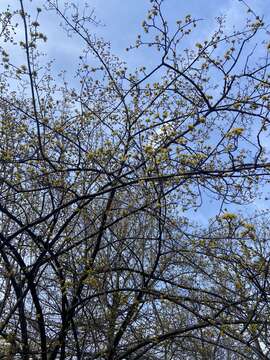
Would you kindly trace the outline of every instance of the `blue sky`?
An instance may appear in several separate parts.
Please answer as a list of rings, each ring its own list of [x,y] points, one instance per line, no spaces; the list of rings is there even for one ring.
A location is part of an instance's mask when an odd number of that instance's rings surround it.
[[[154,59],[145,56],[145,52],[136,52],[126,53],[125,48],[134,42],[138,33],[141,32],[141,24],[146,15],[149,5],[149,0],[88,0],[89,6],[94,9],[97,16],[105,25],[94,29],[92,31],[111,41],[112,51],[127,61],[130,66],[140,66],[146,62],[151,63]],[[175,23],[176,20],[184,18],[186,14],[190,14],[194,17],[203,19],[201,24],[194,33],[194,44],[196,41],[196,37],[205,39],[213,31],[215,24],[214,18],[223,14],[226,14],[228,27],[232,27],[234,24],[238,24],[245,19],[246,7],[238,0],[191,0],[187,1],[177,0],[165,0],[164,5],[164,10],[169,23]],[[250,0],[247,4],[259,15],[267,14],[270,7],[270,0]],[[68,52],[71,51],[70,48],[64,50]],[[84,1],[77,1],[81,5]]]
[[[145,0],[90,0],[89,5],[96,9],[96,14],[106,25],[105,29],[100,29],[101,33],[110,38],[115,48],[119,49],[124,48],[126,44],[134,40],[134,36],[137,32],[149,6],[149,1]],[[181,18],[190,13],[193,17],[205,19],[199,31],[207,34],[212,27],[214,18],[222,14],[227,14],[228,24],[237,24],[243,17],[246,7],[238,0],[191,0],[187,1],[175,0],[166,0],[164,3],[164,8],[168,21],[174,21]],[[259,15],[266,14],[270,4],[269,0],[250,0],[247,4]]]
[[[128,66],[132,68],[141,66],[146,64],[150,67],[154,65],[155,59],[144,51],[137,51],[125,52],[126,47],[135,42],[137,34],[142,32],[141,24],[145,17],[149,6],[149,0],[88,0],[89,9],[94,9],[97,17],[105,26],[92,27],[91,31],[96,34],[111,42],[112,52],[127,62]],[[222,14],[226,15],[228,28],[241,24],[246,17],[246,7],[240,0],[191,0],[187,1],[179,0],[164,0],[164,11],[169,24],[185,17],[185,15],[190,14],[195,18],[201,18],[202,22],[196,29],[194,33],[190,38],[190,46],[193,46],[197,40],[205,39],[213,32],[215,25],[214,19]],[[58,25],[60,21],[53,13],[45,11],[41,13],[40,21],[41,25],[40,30],[46,34],[48,38],[48,42],[42,46],[50,58],[56,58],[55,66],[57,70],[66,69],[72,74],[71,70],[75,70],[79,55],[81,54],[82,44],[77,38],[68,39],[63,31]],[[265,17],[269,24],[269,16],[270,0],[247,0],[248,5],[252,8],[257,15]],[[36,7],[43,7],[44,0],[24,0],[25,10],[33,14],[36,13]],[[4,10],[9,3],[12,9],[19,8],[19,0],[0,0],[0,11]],[[256,204],[258,208],[265,208],[266,204],[263,200],[258,200]],[[23,41],[23,31],[22,26],[18,29],[18,36]],[[204,212],[200,211],[197,217],[204,222]],[[20,62],[19,54],[13,52],[10,56],[16,58]],[[85,1],[77,0],[76,3],[82,7]],[[58,3],[63,6],[66,0],[59,0]],[[208,209],[207,218],[210,212],[208,202]]]
[[[154,60],[147,56],[145,52],[133,52],[127,53],[125,50],[127,46],[134,43],[136,36],[141,30],[141,24],[145,17],[150,3],[148,0],[88,0],[89,9],[94,9],[97,17],[105,26],[92,27],[92,32],[111,42],[112,48],[112,52],[125,60],[132,67],[137,66],[141,66],[145,63],[151,64]],[[195,43],[197,39],[205,39],[214,29],[214,18],[224,13],[227,18],[227,26],[231,27],[235,24],[239,24],[245,17],[246,8],[240,0],[191,0],[187,1],[177,0],[164,0],[164,10],[169,23],[185,17],[185,15],[190,14],[195,18],[199,18],[203,19],[194,34],[190,39],[191,43]],[[70,67],[77,62],[81,44],[77,39],[67,39],[66,36],[57,25],[58,19],[54,16],[52,12],[42,12],[40,20],[41,24],[41,29],[48,37],[48,42],[44,48],[50,57],[61,58],[61,64],[58,64],[59,67]],[[256,14],[267,16],[270,6],[270,0],[247,0],[248,5],[254,10]],[[25,9],[31,13],[38,7],[42,7],[45,2],[44,0],[24,0]],[[8,4],[14,9],[19,7],[19,0],[0,0],[0,11],[4,10]],[[83,8],[85,1],[83,0],[73,1]],[[61,7],[65,4],[66,0],[57,0]]]

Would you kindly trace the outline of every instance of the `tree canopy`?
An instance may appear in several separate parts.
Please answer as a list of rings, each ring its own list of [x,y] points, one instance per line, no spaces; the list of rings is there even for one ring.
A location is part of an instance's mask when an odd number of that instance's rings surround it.
[[[173,23],[166,21],[163,0],[151,0],[148,14],[142,25],[142,33],[127,51],[148,51],[155,60],[153,68],[144,64],[134,70],[112,53],[110,43],[94,35],[98,22],[89,6],[82,11],[72,3],[62,4],[56,0],[48,0],[33,13],[27,11],[29,3],[25,0],[18,0],[18,9],[9,8],[0,15],[1,54],[0,97],[0,217],[0,338],[2,359],[102,359],[106,360],[143,359],[155,360],[198,359],[268,359],[270,355],[269,330],[270,321],[269,294],[269,224],[268,211],[247,213],[247,204],[253,204],[260,193],[264,199],[270,179],[270,163],[267,148],[269,133],[270,89],[268,26],[242,1],[247,21],[232,28],[227,26],[225,17],[217,17],[215,27],[207,38],[193,44],[201,25],[201,20],[187,15]],[[40,45],[47,42],[46,25],[38,22],[42,11],[51,11],[59,17],[68,40],[72,37],[81,45],[80,60],[74,81],[66,79],[65,71],[56,76],[53,61],[40,50]],[[199,223],[197,216],[201,212],[208,223]],[[24,62],[14,55],[23,54]]]

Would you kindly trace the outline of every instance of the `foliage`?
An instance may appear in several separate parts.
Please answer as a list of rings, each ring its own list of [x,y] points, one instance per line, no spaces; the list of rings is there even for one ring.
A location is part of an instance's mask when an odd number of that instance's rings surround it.
[[[147,47],[158,62],[151,70],[145,66],[130,72],[125,63],[112,54],[108,43],[92,35],[93,29],[98,23],[93,14],[82,13],[73,5],[61,8],[57,1],[46,1],[46,11],[53,11],[60,17],[67,35],[83,43],[77,75],[79,85],[68,83],[63,72],[55,78],[52,61],[46,63],[38,47],[48,39],[39,23],[40,8],[32,15],[26,13],[24,1],[20,0],[20,9],[1,13],[2,56],[0,126],[2,138],[0,146],[1,276],[0,331],[3,357],[27,359],[226,359],[267,359],[269,346],[268,328],[269,324],[269,231],[267,213],[257,213],[249,219],[241,213],[224,209],[252,202],[269,182],[270,165],[264,145],[268,135],[270,101],[269,46],[266,42],[267,26],[249,9],[247,21],[241,29],[228,30],[224,17],[218,18],[216,30],[205,40],[190,46],[190,38],[201,22],[190,15],[173,25],[166,22],[161,0],[154,0],[143,24],[143,33],[128,50]],[[201,226],[196,222],[195,211],[209,204],[209,195],[218,203],[217,216],[209,220],[209,225]],[[20,64],[13,54],[24,53],[25,64]],[[259,57],[252,50],[256,43]]]

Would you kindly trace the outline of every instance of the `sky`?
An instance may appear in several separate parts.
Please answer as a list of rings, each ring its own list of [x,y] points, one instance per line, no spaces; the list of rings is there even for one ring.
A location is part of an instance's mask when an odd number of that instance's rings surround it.
[[[141,24],[145,17],[149,8],[150,1],[146,0],[86,0],[89,6],[89,10],[94,9],[97,18],[104,25],[96,27],[92,26],[91,31],[96,34],[111,42],[112,52],[127,61],[128,65],[132,67],[141,66],[146,63],[151,66],[154,60],[151,56],[147,56],[146,52],[127,52],[125,50],[129,45],[134,44],[137,34],[142,32]],[[189,40],[194,43],[200,38],[204,39],[214,30],[214,19],[222,14],[227,16],[227,26],[231,27],[235,24],[239,24],[245,17],[246,8],[242,1],[236,0],[190,0],[186,1],[178,0],[164,0],[164,10],[169,23],[184,18],[186,14],[191,14],[195,18],[203,19],[200,25]],[[46,52],[50,57],[61,58],[61,64],[56,64],[60,67],[71,67],[78,59],[78,54],[81,49],[81,43],[76,39],[67,39],[65,34],[57,25],[59,19],[51,12],[42,12],[40,17],[41,29],[45,33],[48,38],[48,42],[45,48]],[[257,15],[267,17],[269,12],[270,0],[246,0],[247,4],[254,10]],[[34,14],[37,7],[42,8],[46,1],[44,0],[24,0],[25,10]],[[0,0],[0,11],[3,11],[9,4],[12,9],[19,8],[19,0]],[[74,2],[82,8],[86,1],[84,0],[75,0]],[[63,6],[66,0],[58,0],[59,7]]]
[[[101,23],[99,27],[92,26],[90,29],[92,33],[102,37],[111,42],[111,46],[112,52],[127,62],[128,67],[132,68],[139,67],[143,65],[154,66],[155,62],[155,58],[144,51],[126,52],[125,49],[130,45],[134,43],[138,34],[143,32],[141,25],[146,16],[150,3],[148,0],[88,0],[89,10],[93,9],[97,18]],[[193,46],[198,40],[207,38],[214,31],[215,18],[221,15],[225,15],[227,20],[227,27],[232,29],[235,24],[240,25],[246,17],[247,8],[242,1],[236,0],[164,0],[164,12],[169,23],[174,23],[179,19],[183,19],[187,14],[191,14],[195,18],[202,19],[201,23],[190,38],[190,45]],[[57,24],[61,21],[51,12],[42,11],[39,22],[41,23],[40,29],[48,38],[47,43],[43,45],[44,51],[48,54],[49,58],[57,58],[55,65],[57,71],[63,69],[70,70],[75,70],[79,55],[81,55],[82,44],[78,38],[67,38],[65,33]],[[265,18],[265,22],[270,23],[270,15],[268,15],[270,6],[270,0],[246,0],[246,2],[258,16]],[[43,8],[45,1],[41,0],[24,0],[25,11],[35,15],[37,7]],[[12,9],[19,8],[19,0],[0,0],[0,11],[4,11],[8,4]],[[266,205],[264,201],[259,199],[256,203],[258,208],[265,208]],[[196,215],[200,220],[204,222],[206,218],[202,210]],[[18,38],[23,37],[23,28],[19,26],[18,33]],[[82,8],[85,1],[79,0],[73,1]],[[11,55],[19,61],[19,54],[13,52]],[[59,5],[63,6],[66,0],[58,0]],[[72,75],[72,71],[68,72]]]

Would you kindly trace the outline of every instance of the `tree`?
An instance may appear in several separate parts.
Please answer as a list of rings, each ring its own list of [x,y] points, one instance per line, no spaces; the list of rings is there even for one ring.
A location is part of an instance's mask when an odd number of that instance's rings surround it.
[[[226,359],[267,359],[269,355],[268,327],[269,323],[269,231],[266,214],[256,213],[248,218],[240,212],[231,211],[233,206],[250,203],[269,181],[269,161],[265,147],[270,106],[269,79],[269,46],[266,42],[267,28],[262,19],[248,9],[248,19],[242,29],[227,30],[224,17],[217,18],[217,30],[206,40],[186,49],[190,35],[201,22],[189,15],[175,25],[166,22],[161,0],[152,0],[147,19],[143,23],[144,33],[128,51],[149,46],[160,61],[153,69],[141,68],[129,73],[126,64],[111,53],[109,44],[91,34],[97,23],[92,12],[81,14],[75,4],[62,9],[57,1],[46,0],[46,11],[56,11],[68,35],[81,41],[83,50],[77,72],[81,86],[70,84],[64,77],[55,78],[52,62],[45,62],[38,48],[48,38],[40,30],[38,19],[41,9],[35,14],[26,13],[24,0],[20,0],[20,10],[9,9],[1,14],[2,58],[0,123],[2,139],[0,147],[1,167],[1,237],[1,321],[0,328],[3,358],[40,359]],[[192,216],[207,201],[207,195],[215,198],[219,207],[207,226],[198,224]],[[16,51],[23,51],[26,64],[19,64],[11,58]],[[24,38],[17,41],[23,30]],[[259,57],[254,53],[255,43]]]

